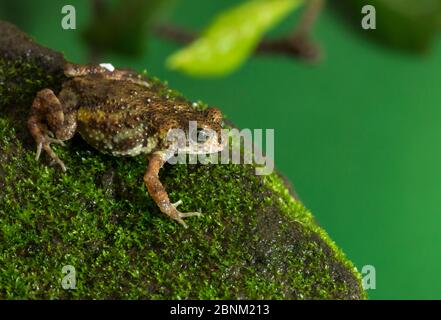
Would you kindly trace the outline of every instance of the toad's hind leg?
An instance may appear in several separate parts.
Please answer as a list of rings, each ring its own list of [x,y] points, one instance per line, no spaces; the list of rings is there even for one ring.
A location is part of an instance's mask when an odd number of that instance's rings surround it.
[[[37,144],[37,148],[36,159],[38,160],[43,149],[65,172],[66,170],[66,166],[50,147],[51,143],[54,143],[63,145],[63,140],[68,140],[73,135],[74,131],[65,129],[65,117],[61,103],[51,89],[43,89],[37,93],[37,95],[33,102],[31,112],[27,122],[30,132]],[[55,132],[56,138],[53,138],[52,132]]]
[[[194,216],[199,216],[202,214],[198,212],[183,213],[177,210],[177,206],[183,202],[179,201],[175,203],[171,203],[167,193],[165,189],[159,179],[158,174],[160,169],[164,165],[165,161],[160,153],[154,153],[149,160],[149,164],[144,176],[144,181],[150,195],[163,213],[175,220],[186,228],[187,226],[183,220],[183,218]]]

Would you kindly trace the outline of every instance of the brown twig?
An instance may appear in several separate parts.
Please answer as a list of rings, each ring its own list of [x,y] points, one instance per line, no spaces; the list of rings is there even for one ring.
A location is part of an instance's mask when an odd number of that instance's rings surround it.
[[[317,19],[324,5],[325,0],[309,0],[306,9],[301,18],[300,22],[291,35],[277,39],[263,39],[256,48],[256,53],[271,54],[283,54],[292,57],[303,59],[309,61],[316,61],[320,58],[321,54],[320,50],[316,44],[311,40],[311,33],[313,26]],[[170,24],[163,24],[155,27],[155,32],[159,37],[172,40],[179,43],[186,44],[196,39],[198,34]]]
[[[323,8],[325,4],[325,0],[308,0],[308,5],[307,3],[306,9],[301,18],[301,20],[295,31],[295,36],[306,35],[310,34],[317,19]]]
[[[290,36],[272,40],[263,40],[259,45],[257,49],[258,52],[269,53],[277,53],[300,58],[310,61],[318,61],[321,55],[321,52],[318,46],[311,40],[312,36],[311,34],[314,25],[325,4],[325,0],[309,0],[306,9],[301,18],[300,22],[296,27],[294,31]]]

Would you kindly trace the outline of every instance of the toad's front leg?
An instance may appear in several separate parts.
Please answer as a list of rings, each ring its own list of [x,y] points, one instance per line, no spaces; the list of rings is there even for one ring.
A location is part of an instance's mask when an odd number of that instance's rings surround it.
[[[65,115],[61,104],[51,89],[43,89],[37,93],[37,95],[33,102],[31,112],[27,122],[29,130],[37,144],[37,148],[36,159],[38,160],[43,149],[64,171],[66,171],[66,167],[63,162],[55,153],[51,148],[49,144],[54,143],[63,145],[62,141],[70,139],[75,134],[76,122],[72,115]],[[52,137],[54,132],[56,138]]]
[[[183,218],[193,216],[199,216],[202,214],[198,212],[183,213],[177,210],[177,206],[181,204],[181,200],[175,203],[171,203],[167,193],[165,189],[159,179],[158,175],[159,171],[166,161],[165,157],[162,153],[158,152],[152,154],[149,160],[149,164],[144,176],[144,181],[150,195],[163,213],[175,220],[186,228],[187,226],[183,220]]]

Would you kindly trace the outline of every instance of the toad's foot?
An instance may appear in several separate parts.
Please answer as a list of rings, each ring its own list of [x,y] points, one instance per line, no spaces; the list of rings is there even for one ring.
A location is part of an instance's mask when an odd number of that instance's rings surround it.
[[[183,221],[183,217],[184,218],[195,216],[199,216],[198,217],[202,215],[202,213],[198,212],[188,212],[184,213],[177,210],[177,207],[183,202],[180,200],[175,203],[172,204],[173,209],[170,210],[170,213],[167,213],[171,218],[175,220],[186,228],[188,227],[187,224]]]
[[[51,89],[43,89],[37,93],[37,95],[33,102],[30,115],[27,122],[29,130],[37,145],[36,160],[39,159],[43,149],[60,167],[64,172],[67,168],[51,148],[50,144],[56,144],[65,145],[62,141],[70,138],[69,134],[73,134],[74,131],[71,132],[65,129],[65,121],[70,119],[65,117],[61,103]],[[56,132],[56,139],[54,135],[52,132]]]
[[[183,202],[180,200],[175,203],[171,203],[164,199],[164,200],[160,201],[158,205],[162,212],[164,213],[172,219],[176,221],[183,226],[183,227],[188,228],[187,224],[185,223],[183,219],[189,217],[197,216],[201,216],[203,214],[199,212],[181,212],[176,208]]]
[[[195,216],[199,216],[202,214],[198,212],[193,212],[183,213],[177,210],[177,208],[183,201],[179,201],[175,203],[171,203],[167,193],[164,187],[160,181],[158,175],[160,169],[165,162],[163,155],[159,152],[151,155],[149,162],[149,165],[145,173],[144,177],[144,181],[148,191],[150,195],[162,212],[172,219],[176,221],[186,228],[187,226],[183,219],[188,217]]]
[[[51,138],[48,134],[45,134],[45,135],[41,137],[37,143],[37,150],[35,159],[38,161],[41,155],[41,151],[43,150],[50,156],[52,160],[58,164],[65,173],[68,170],[63,162],[56,154],[52,149],[50,146],[51,143],[58,144],[64,146],[64,142],[58,139]]]

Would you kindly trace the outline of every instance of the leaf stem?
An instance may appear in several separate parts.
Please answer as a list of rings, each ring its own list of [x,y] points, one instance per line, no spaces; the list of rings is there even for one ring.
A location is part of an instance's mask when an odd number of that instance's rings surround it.
[[[263,39],[258,45],[256,49],[256,53],[262,54],[282,54],[289,57],[301,59],[310,62],[316,62],[321,56],[321,51],[317,45],[311,40],[311,32],[316,21],[325,4],[325,0],[308,0],[308,3],[299,23],[291,34],[277,39]],[[161,38],[172,40],[179,43],[184,44],[190,43],[198,37],[198,33],[174,25],[169,23],[164,23],[155,26],[154,33]]]

